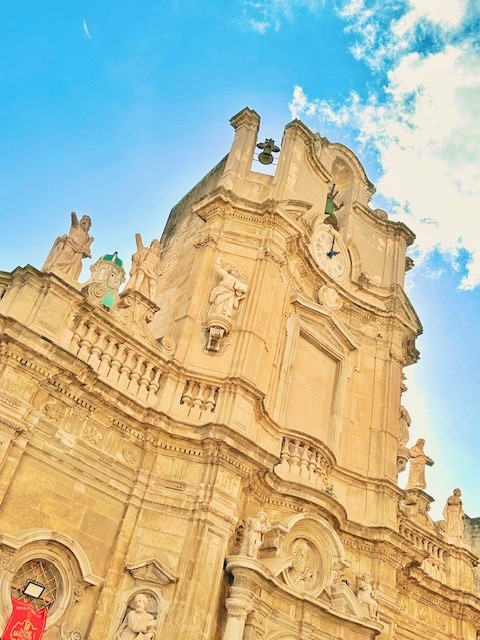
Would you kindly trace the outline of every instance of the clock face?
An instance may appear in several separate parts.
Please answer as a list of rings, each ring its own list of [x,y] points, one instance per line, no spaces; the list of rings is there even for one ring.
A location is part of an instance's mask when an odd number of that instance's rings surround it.
[[[329,276],[338,280],[342,280],[346,278],[349,272],[349,259],[347,250],[343,242],[338,235],[333,229],[323,228],[316,231],[313,238],[313,254],[317,263],[323,271],[327,273]]]

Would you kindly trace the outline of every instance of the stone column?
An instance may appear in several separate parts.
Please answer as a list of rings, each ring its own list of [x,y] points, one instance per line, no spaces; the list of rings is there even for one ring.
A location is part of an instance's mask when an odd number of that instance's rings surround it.
[[[229,596],[225,602],[228,614],[227,621],[223,637],[223,640],[243,640],[244,631],[247,617],[253,608],[253,594],[247,589],[239,587],[231,587]]]

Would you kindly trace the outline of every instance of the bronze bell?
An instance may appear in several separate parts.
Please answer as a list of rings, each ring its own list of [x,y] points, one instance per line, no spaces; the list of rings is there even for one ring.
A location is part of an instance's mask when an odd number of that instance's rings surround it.
[[[268,165],[272,163],[274,159],[272,152],[280,152],[280,147],[276,146],[273,139],[266,139],[265,142],[256,144],[257,148],[262,149],[261,153],[258,156],[259,162],[265,165]]]

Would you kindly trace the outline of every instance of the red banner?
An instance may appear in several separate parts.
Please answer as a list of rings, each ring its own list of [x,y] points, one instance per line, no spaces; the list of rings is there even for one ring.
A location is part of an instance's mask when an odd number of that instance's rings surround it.
[[[46,608],[36,611],[31,603],[12,598],[13,609],[2,636],[1,640],[40,640],[46,624],[47,612]]]

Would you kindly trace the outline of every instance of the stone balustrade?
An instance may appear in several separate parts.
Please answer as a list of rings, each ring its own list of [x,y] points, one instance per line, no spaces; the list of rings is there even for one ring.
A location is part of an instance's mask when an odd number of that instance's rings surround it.
[[[399,531],[400,535],[416,548],[421,551],[428,552],[428,557],[422,562],[422,569],[429,575],[434,578],[440,579],[444,579],[445,561],[445,550],[428,537],[424,535],[418,530],[411,528],[404,523],[400,523]]]
[[[127,342],[109,332],[108,328],[103,328],[95,321],[82,319],[75,330],[67,347],[74,355],[86,362],[103,378],[140,399],[150,405],[156,406],[162,373],[162,368],[150,358],[147,351],[140,353],[134,342]]]
[[[283,438],[279,464],[275,466],[274,471],[281,478],[304,483],[308,483],[323,490],[327,487],[330,474],[333,465],[333,461],[328,453],[302,439],[291,436],[287,436]]]
[[[211,385],[193,380],[187,380],[181,397],[180,403],[186,406],[189,416],[191,412],[201,413],[206,412],[213,412],[216,405],[219,389],[216,385]]]

